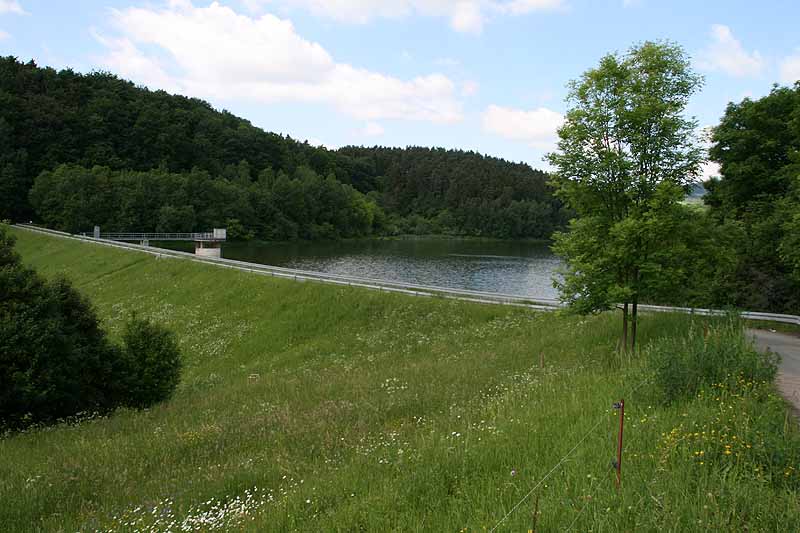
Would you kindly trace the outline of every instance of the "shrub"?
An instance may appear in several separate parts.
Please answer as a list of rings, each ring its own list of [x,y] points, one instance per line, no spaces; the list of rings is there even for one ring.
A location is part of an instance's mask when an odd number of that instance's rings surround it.
[[[146,319],[139,318],[135,314],[126,325],[123,335],[124,351],[126,366],[126,375],[123,381],[125,389],[122,394],[125,404],[131,407],[143,408],[168,399],[176,388],[180,378],[181,364],[180,351],[172,333],[165,328]]]
[[[89,302],[70,286],[69,281],[60,278],[48,282],[22,265],[13,250],[13,240],[0,226],[0,426],[17,427],[31,422],[48,421],[90,410],[104,410],[114,405],[115,399],[108,386],[119,366],[118,350],[108,341]]]
[[[658,339],[649,345],[645,351],[650,365],[655,375],[656,384],[663,394],[664,400],[668,403],[694,395],[704,386],[742,378],[757,382],[774,380],[777,368],[777,355],[758,353],[751,340],[745,336],[743,323],[737,317],[730,317],[723,322],[698,330],[695,326],[691,327],[685,336]]]
[[[102,329],[91,303],[62,278],[48,281],[23,265],[13,248],[14,238],[0,224],[0,429],[18,429],[34,423],[47,423],[84,412],[106,412],[120,405],[142,407],[167,398],[175,387],[180,367],[175,343],[169,333],[142,320],[133,319],[126,329],[124,350],[111,343]]]

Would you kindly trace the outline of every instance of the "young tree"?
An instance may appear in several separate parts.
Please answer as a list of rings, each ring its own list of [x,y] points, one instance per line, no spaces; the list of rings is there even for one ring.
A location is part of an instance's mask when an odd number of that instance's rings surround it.
[[[638,303],[647,286],[668,278],[661,260],[664,248],[674,236],[675,207],[698,174],[703,154],[695,139],[697,121],[683,116],[689,97],[701,87],[702,79],[691,70],[689,60],[680,46],[667,42],[646,42],[631,48],[626,54],[608,54],[598,65],[571,83],[565,124],[559,130],[558,150],[546,157],[556,170],[552,183],[558,195],[577,215],[568,232],[557,234],[554,250],[567,261],[563,282],[557,283],[562,299],[575,311],[585,313],[621,306],[623,316],[622,345],[627,351],[629,314],[632,321],[630,346],[635,347]]]

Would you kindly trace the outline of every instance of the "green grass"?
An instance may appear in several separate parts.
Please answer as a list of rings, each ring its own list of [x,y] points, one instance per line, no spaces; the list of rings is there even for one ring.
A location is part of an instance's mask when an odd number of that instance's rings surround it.
[[[23,260],[46,275],[65,274],[94,301],[106,327],[116,336],[132,310],[157,320],[176,331],[185,359],[184,377],[173,400],[146,411],[119,411],[109,417],[29,431],[0,439],[0,529],[11,531],[180,530],[179,524],[196,530],[313,531],[482,531],[491,529],[583,436],[587,437],[555,472],[500,526],[499,531],[531,530],[534,504],[538,502],[537,531],[574,531],[800,530],[800,477],[787,466],[799,449],[796,425],[767,384],[749,384],[740,391],[704,391],[690,402],[663,408],[650,384],[629,392],[648,376],[642,359],[615,356],[618,317],[611,313],[589,318],[566,317],[514,308],[390,294],[322,284],[292,282],[175,259],[165,259],[14,230]],[[683,333],[692,319],[683,315],[644,315],[640,328],[642,342]],[[624,395],[627,404],[622,488],[615,490],[610,462],[615,453],[617,415],[610,404]],[[742,447],[724,448],[737,440]]]

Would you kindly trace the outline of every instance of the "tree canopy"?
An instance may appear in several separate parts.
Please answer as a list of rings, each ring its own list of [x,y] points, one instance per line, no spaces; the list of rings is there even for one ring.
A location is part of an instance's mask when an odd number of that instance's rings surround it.
[[[736,276],[729,286],[727,303],[750,309],[790,312],[800,312],[800,172],[800,81],[792,87],[776,87],[767,95],[757,100],[746,98],[738,103],[730,103],[719,125],[713,129],[710,156],[720,164],[721,177],[704,184],[709,191],[704,200],[710,207],[714,223],[739,228],[740,236],[733,244],[737,257]]]

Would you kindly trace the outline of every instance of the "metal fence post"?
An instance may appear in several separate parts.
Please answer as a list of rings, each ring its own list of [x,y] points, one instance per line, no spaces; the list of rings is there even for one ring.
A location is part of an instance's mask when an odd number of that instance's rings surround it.
[[[621,466],[623,446],[624,413],[624,399],[621,399],[619,402],[614,404],[614,408],[619,409],[619,426],[618,441],[617,456],[615,464],[616,474],[616,485],[619,490],[621,483]]]

